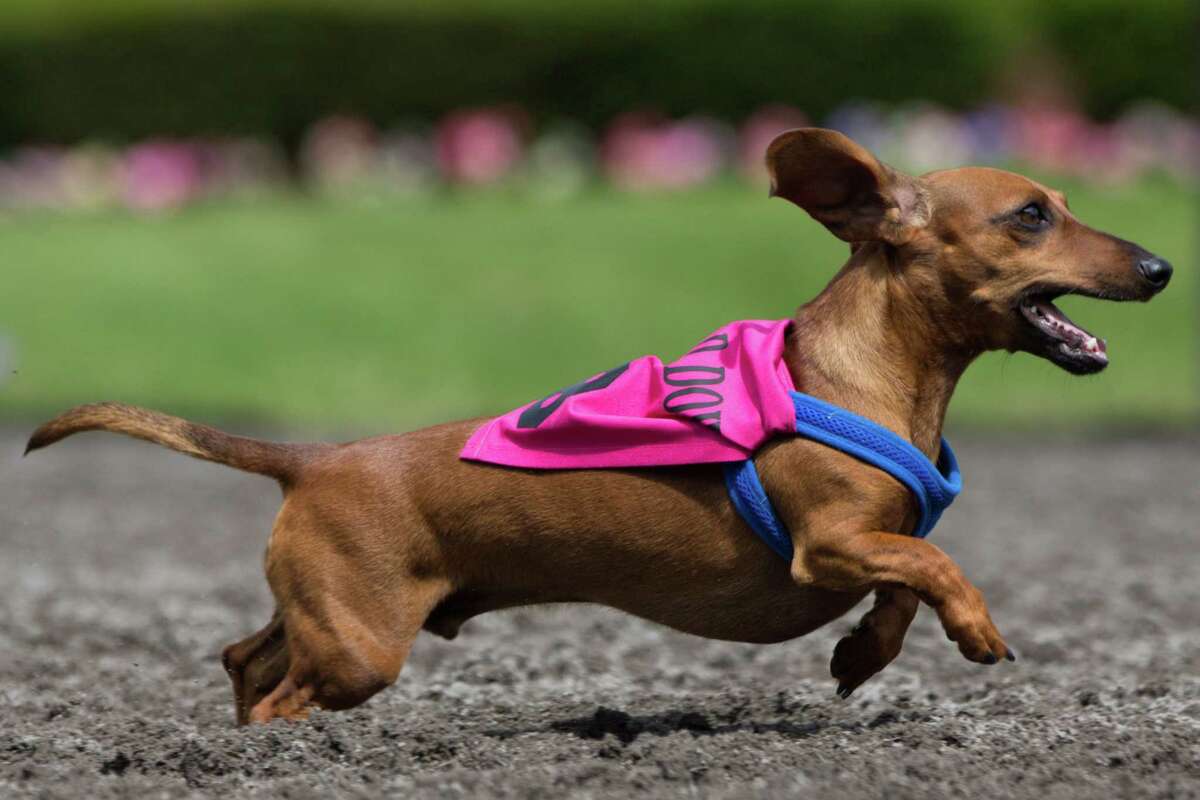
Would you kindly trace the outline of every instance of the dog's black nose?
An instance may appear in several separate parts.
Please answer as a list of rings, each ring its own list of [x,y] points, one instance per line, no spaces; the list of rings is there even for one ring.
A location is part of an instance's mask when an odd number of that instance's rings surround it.
[[[1137,265],[1139,273],[1150,283],[1159,289],[1165,287],[1173,274],[1173,268],[1169,262],[1157,256],[1152,256],[1140,260]]]

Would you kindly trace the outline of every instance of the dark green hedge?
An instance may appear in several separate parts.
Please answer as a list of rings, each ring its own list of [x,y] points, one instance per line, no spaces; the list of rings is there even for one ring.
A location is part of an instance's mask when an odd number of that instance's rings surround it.
[[[1014,56],[1037,41],[1060,50],[1091,112],[1106,117],[1134,98],[1157,97],[1182,108],[1195,108],[1195,14],[1190,0],[1150,0],[1141,4],[1099,0],[997,5],[921,0],[793,0],[699,0],[690,3],[560,2],[537,11],[502,5],[468,14],[414,10],[274,4],[218,14],[185,13],[186,4],[171,4],[172,11],[72,28],[0,36],[0,145],[27,140],[71,141],[95,137],[122,140],[151,134],[267,133],[293,143],[311,120],[336,111],[363,114],[385,125],[409,117],[430,118],[462,105],[516,101],[540,120],[562,116],[600,125],[622,110],[649,106],[670,113],[704,111],[735,119],[766,102],[792,102],[818,118],[847,99],[907,100],[918,96],[962,108],[984,100]]]

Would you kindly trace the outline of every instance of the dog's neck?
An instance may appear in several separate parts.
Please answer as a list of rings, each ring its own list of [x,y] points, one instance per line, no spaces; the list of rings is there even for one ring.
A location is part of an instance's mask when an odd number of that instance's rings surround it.
[[[797,389],[873,420],[906,438],[931,459],[938,452],[946,410],[959,377],[977,353],[964,350],[932,311],[928,297],[920,297],[901,268],[889,262],[889,253],[881,246],[867,245],[856,250],[848,264],[815,299],[798,309],[785,356]]]

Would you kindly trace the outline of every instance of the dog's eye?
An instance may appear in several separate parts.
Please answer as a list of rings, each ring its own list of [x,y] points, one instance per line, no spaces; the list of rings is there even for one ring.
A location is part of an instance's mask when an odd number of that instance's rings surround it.
[[[1017,221],[1024,227],[1034,230],[1038,230],[1046,226],[1049,222],[1049,218],[1044,208],[1039,203],[1030,203],[1018,211],[1016,215]]]

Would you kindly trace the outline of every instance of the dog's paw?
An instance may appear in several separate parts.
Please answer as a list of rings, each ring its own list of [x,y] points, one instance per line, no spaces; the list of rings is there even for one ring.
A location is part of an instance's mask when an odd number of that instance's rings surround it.
[[[845,700],[861,685],[888,665],[899,653],[902,640],[896,641],[894,636],[889,636],[875,627],[867,620],[863,620],[836,644],[830,667],[831,674],[838,682],[837,695]]]
[[[1001,660],[1016,661],[1015,655],[1004,641],[992,620],[981,595],[976,589],[970,596],[948,603],[939,613],[948,638],[957,644],[960,651],[969,661],[993,666]]]

